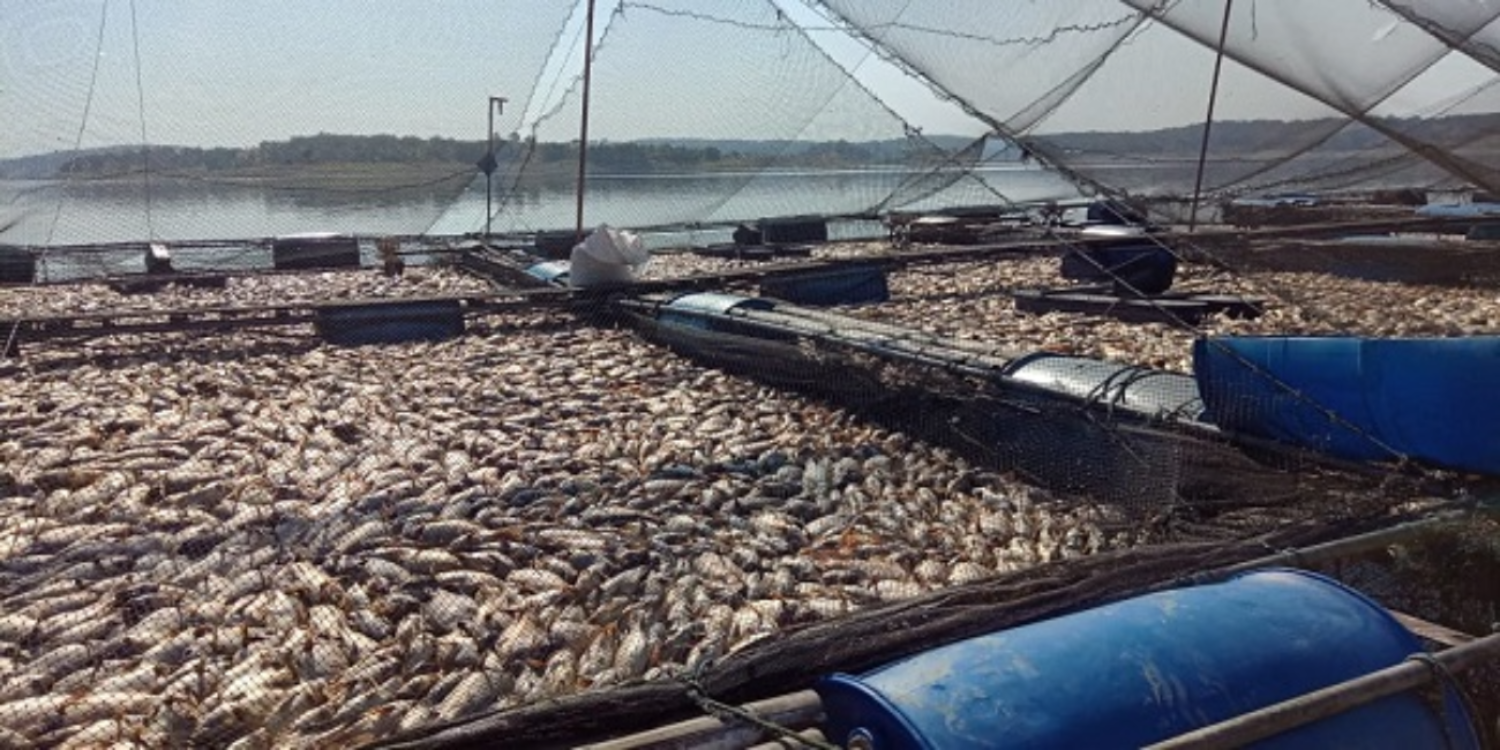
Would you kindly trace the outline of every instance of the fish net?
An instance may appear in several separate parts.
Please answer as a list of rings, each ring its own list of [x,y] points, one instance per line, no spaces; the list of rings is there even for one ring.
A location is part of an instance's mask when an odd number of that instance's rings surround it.
[[[1204,142],[1204,108],[1212,90],[1215,108],[1206,143],[1208,160],[1200,182],[1207,196],[1232,196],[1263,191],[1481,187],[1493,181],[1494,162],[1483,123],[1493,110],[1493,10],[1422,3],[1343,2],[1312,7],[1286,2],[1199,3],[1125,3],[1084,0],[1037,7],[1019,3],[911,7],[903,3],[821,2],[854,29],[875,41],[889,56],[1040,157],[1088,182],[1134,193],[1191,196],[1198,179],[1194,166]],[[1144,127],[1151,135],[1118,138],[1098,132],[1101,111],[1113,122],[1173,120],[1178,128]],[[1166,96],[1163,81],[1197,92],[1200,96]]]
[[[1049,3],[730,0],[450,2],[431,8],[387,0],[185,4],[146,0],[0,0],[0,572],[0,746],[323,747],[376,743],[553,745],[594,739],[697,713],[690,688],[726,701],[752,700],[994,628],[1038,620],[1183,581],[1214,568],[1476,502],[1494,491],[1483,432],[1452,456],[1414,448],[1361,420],[1338,388],[1317,392],[1222,339],[1285,334],[1463,340],[1500,329],[1491,233],[1417,217],[1418,205],[1452,202],[1477,212],[1500,190],[1494,9],[1482,3],[1252,0],[1218,3],[1058,0]],[[1384,603],[1477,635],[1495,619],[1493,522],[1323,567]],[[633,260],[634,287],[589,291],[548,285],[582,234],[604,224]],[[1371,399],[1430,413],[1445,389],[1486,394],[1439,426],[1472,422],[1493,403],[1481,368]],[[1241,377],[1212,405],[1193,378],[1195,349]],[[1090,297],[1085,311],[1023,309],[1023,300],[1064,288]],[[826,293],[847,272],[878,276],[879,300]],[[1121,238],[1167,279],[1100,258]],[[1305,421],[1279,434],[1240,429],[1277,410]],[[705,315],[672,306],[690,292],[725,293]],[[1495,716],[1494,679],[1479,675],[1478,716]],[[1381,359],[1397,374],[1439,355],[1419,353]]]

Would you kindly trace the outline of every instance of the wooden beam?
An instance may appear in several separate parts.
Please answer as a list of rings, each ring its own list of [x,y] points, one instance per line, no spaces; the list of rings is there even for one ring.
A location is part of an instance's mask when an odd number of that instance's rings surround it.
[[[708,717],[700,717],[599,743],[580,746],[578,750],[658,750],[698,748],[742,748],[766,738],[766,731],[751,723]],[[810,689],[745,704],[739,708],[764,720],[792,730],[805,729],[821,721],[823,709],[818,694]]]
[[[775,740],[753,746],[748,750],[798,750],[805,747],[807,743],[802,743],[786,740]],[[832,744],[820,729],[813,728],[798,732],[798,736],[816,743]]]
[[[1441,644],[1447,647],[1456,647],[1475,641],[1478,637],[1396,610],[1387,608],[1391,615],[1406,628],[1421,638]]]

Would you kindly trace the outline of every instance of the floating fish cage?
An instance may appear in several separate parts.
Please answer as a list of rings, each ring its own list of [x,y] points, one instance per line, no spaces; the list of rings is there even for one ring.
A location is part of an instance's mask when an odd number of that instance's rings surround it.
[[[1026,483],[1080,493],[1125,511],[1128,524],[1175,507],[1186,455],[1241,455],[1237,432],[1277,443],[1276,435],[1213,421],[1194,375],[1049,351],[1004,351],[998,346],[823,310],[818,306],[889,300],[886,260],[809,263],[810,268],[762,268],[663,282],[655,280],[585,299],[564,288],[569,264],[515,259],[483,247],[484,262],[472,265],[494,285],[471,297],[374,300],[305,304],[276,321],[309,324],[328,343],[351,346],[441,340],[465,334],[465,315],[506,294],[517,309],[533,300],[578,300],[641,316],[709,354],[732,358],[763,375],[785,374],[790,388],[858,389],[870,361],[897,362],[916,387],[875,392],[880,410],[850,412],[892,430],[883,419],[901,408],[916,417],[910,437],[957,452],[962,440],[1011,457]],[[858,748],[983,746],[999,742],[1042,747],[1105,746],[1163,741],[1299,699],[1308,693],[1398,667],[1422,647],[1408,631],[1352,590],[1305,572],[1247,574],[1102,602],[1017,623],[987,624],[962,638],[869,660],[832,665],[791,699],[786,726]],[[1459,748],[1477,747],[1475,718],[1446,686],[1435,703],[1403,694],[1265,741],[1265,747],[1303,747],[1329,743],[1360,744],[1384,738],[1421,744],[1439,735]],[[789,480],[745,500],[772,514],[803,484]],[[476,484],[458,491],[477,506],[491,508],[534,495],[490,495]],[[208,309],[141,313],[140,317],[196,316],[190,323],[215,324],[211,317],[245,313]],[[683,467],[652,467],[640,487],[672,486]],[[718,292],[682,292],[707,286],[760,289],[761,298]],[[1150,735],[1117,732],[1118,725],[1160,730]],[[737,459],[706,471],[740,472]],[[321,437],[356,434],[347,423]],[[1011,471],[1011,464],[978,462],[989,470]],[[432,539],[450,539],[451,527],[439,526]],[[446,468],[468,483],[468,466]],[[459,676],[441,677],[457,696]],[[804,360],[777,359],[793,350],[808,355]],[[521,290],[496,291],[502,277]],[[942,389],[961,379],[958,398]],[[931,681],[944,663],[960,665]],[[464,684],[491,676],[475,670]],[[810,534],[794,523],[790,538]],[[841,545],[862,543],[856,531]],[[761,452],[755,466],[773,463]]]

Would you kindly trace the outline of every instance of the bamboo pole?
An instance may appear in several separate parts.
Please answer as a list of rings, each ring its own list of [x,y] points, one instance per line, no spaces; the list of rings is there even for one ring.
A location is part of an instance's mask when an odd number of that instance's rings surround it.
[[[1387,611],[1404,627],[1420,638],[1441,644],[1446,647],[1454,647],[1473,642],[1476,637],[1398,610],[1391,609],[1387,607]]]
[[[750,747],[748,750],[785,750],[805,747],[807,743],[800,743],[794,740],[775,740]],[[830,740],[818,729],[808,729],[797,733],[799,737],[803,738],[812,743],[821,743],[828,744]]]
[[[1331,561],[1375,550],[1416,536],[1442,524],[1461,519],[1466,515],[1463,511],[1436,514],[1429,517],[1366,533],[1304,548],[1285,551],[1211,571],[1206,574],[1210,579],[1217,580],[1237,574],[1268,567],[1286,565],[1299,566]]]
[[[760,728],[745,722],[723,720],[716,717],[701,717],[594,744],[582,746],[577,750],[659,750],[697,748],[743,748],[765,739],[766,732]],[[822,707],[818,694],[810,689],[745,704],[739,708],[764,720],[792,730],[805,729],[819,722],[822,716]]]
[[[1409,659],[1391,667],[1309,693],[1148,746],[1147,750],[1209,750],[1235,748],[1259,741],[1377,700],[1425,685],[1433,680],[1437,669],[1456,674],[1500,655],[1500,633],[1431,656],[1432,665],[1425,659]]]

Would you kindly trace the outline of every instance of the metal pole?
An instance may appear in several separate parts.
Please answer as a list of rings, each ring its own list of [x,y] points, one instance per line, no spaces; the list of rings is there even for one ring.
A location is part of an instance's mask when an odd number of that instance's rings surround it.
[[[493,168],[486,168],[486,218],[483,244],[487,248],[490,244],[492,208],[492,184]],[[493,124],[494,110],[493,98],[487,101],[487,139],[488,145],[486,166],[488,167],[493,161],[494,149],[493,136],[494,128]]]
[[[586,10],[586,25],[581,124],[579,144],[579,156],[576,195],[575,243],[583,240],[583,224],[586,162],[590,100],[591,69],[594,28],[595,0],[588,0]]]
[[[487,102],[487,138],[488,148],[485,162],[486,182],[486,216],[484,236],[484,244],[487,248],[490,242],[492,213],[492,179],[496,164],[494,156],[495,151],[494,138],[494,117],[497,107],[503,112],[503,105],[507,100],[502,97],[490,96]]]
[[[1197,167],[1193,196],[1190,210],[1188,232],[1195,231],[1199,201],[1217,94],[1225,46],[1231,15],[1233,0],[1225,0],[1225,7],[1221,27],[1211,87]]]

